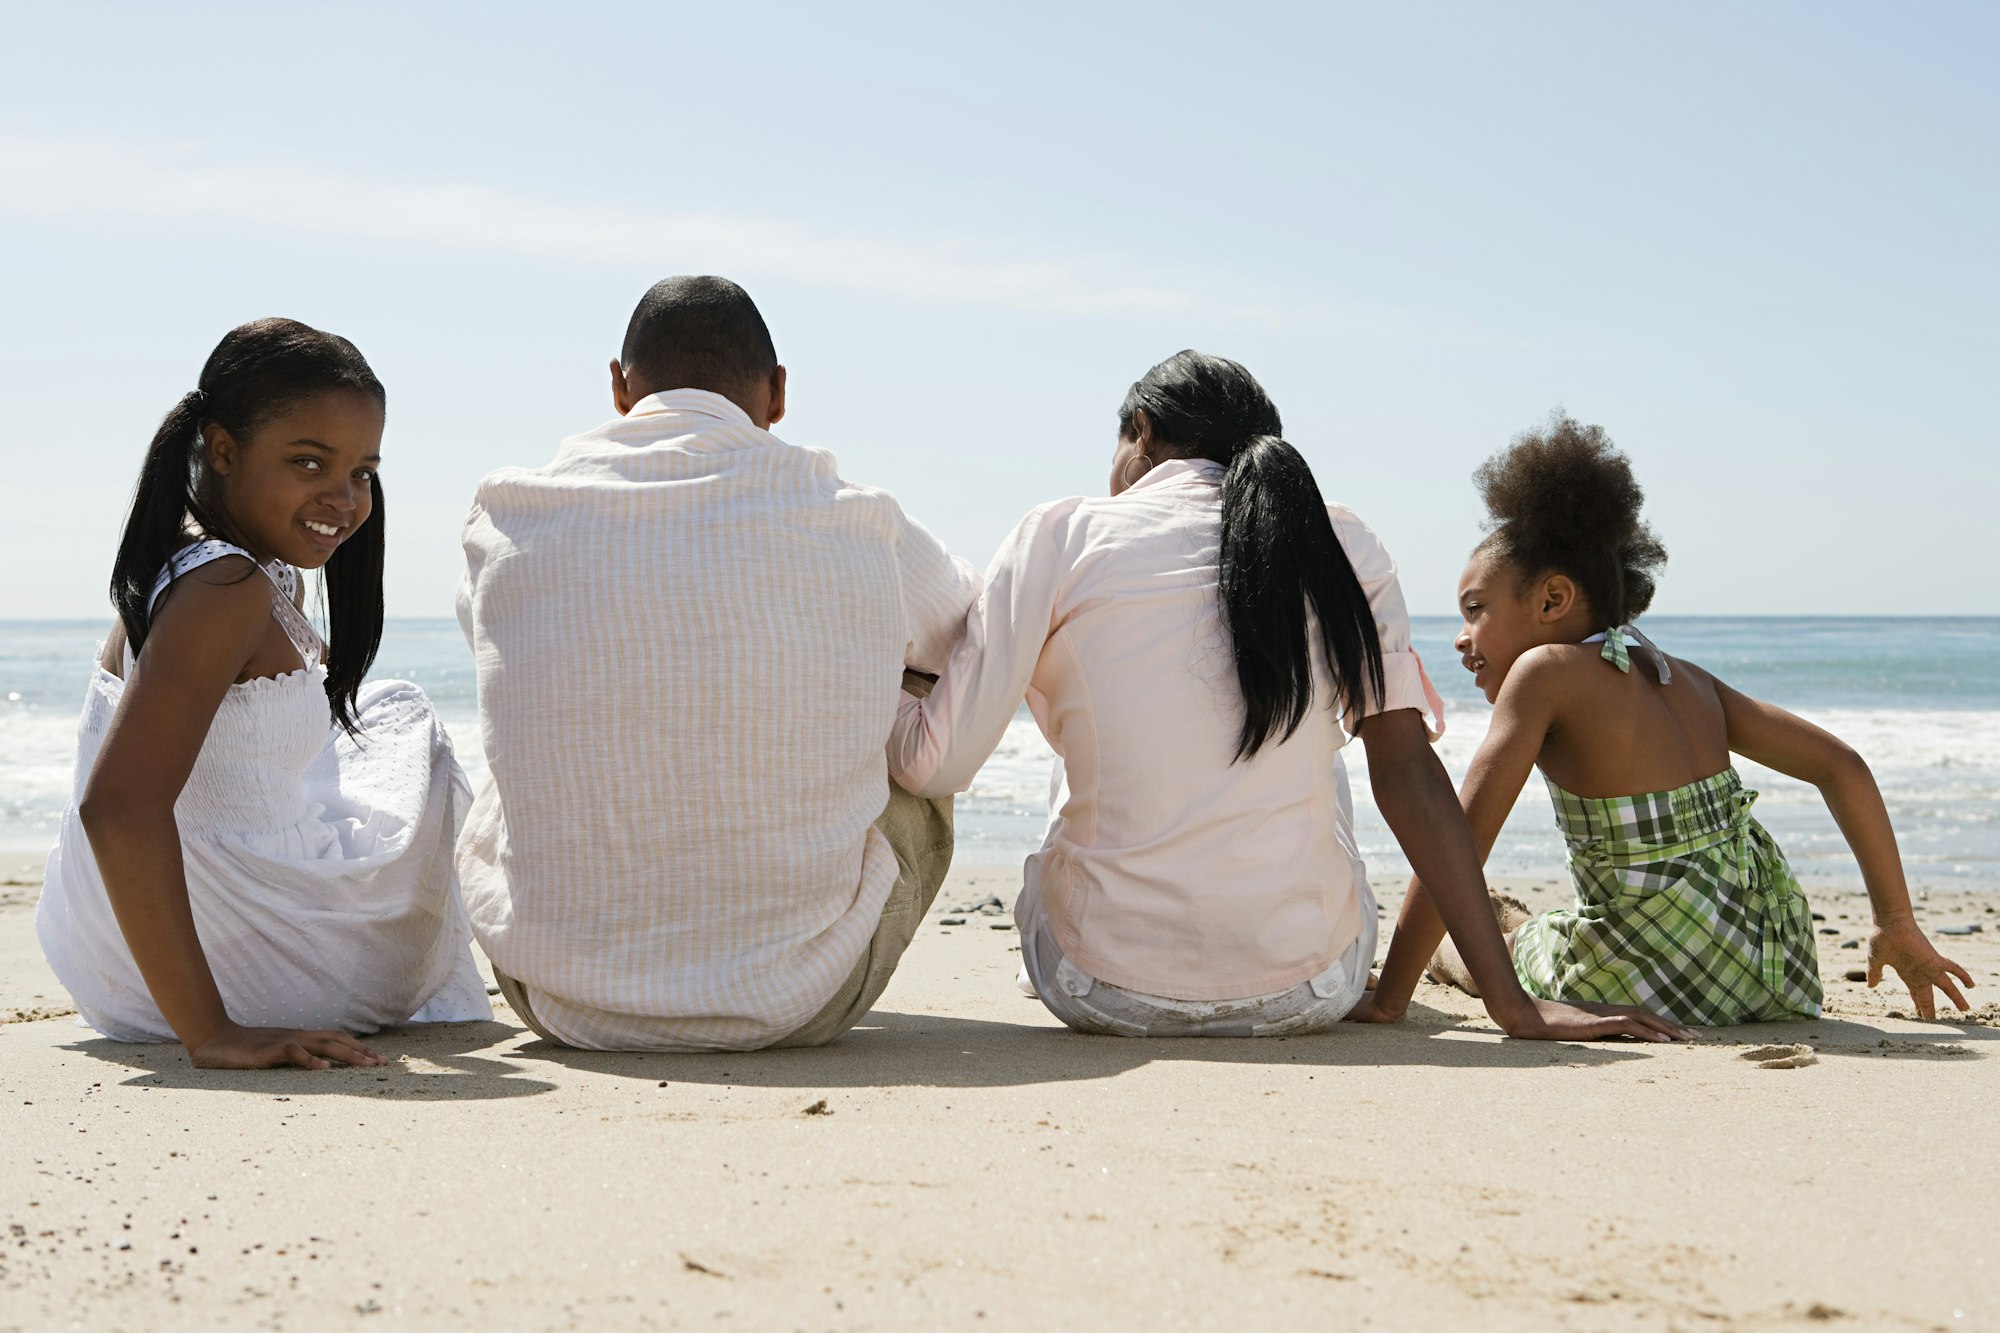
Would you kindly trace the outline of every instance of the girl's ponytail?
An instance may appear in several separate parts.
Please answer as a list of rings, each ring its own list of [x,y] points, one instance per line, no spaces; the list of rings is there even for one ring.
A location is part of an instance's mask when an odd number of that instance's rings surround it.
[[[1366,699],[1384,697],[1384,667],[1372,610],[1330,521],[1322,495],[1303,457],[1282,438],[1262,434],[1239,446],[1224,475],[1219,582],[1238,676],[1246,707],[1236,758],[1248,758],[1270,740],[1288,740],[1305,717],[1314,693],[1310,636],[1315,627],[1333,676],[1357,715],[1366,711]]]
[[[1372,610],[1330,522],[1322,496],[1304,459],[1283,438],[1278,412],[1254,377],[1238,362],[1186,350],[1156,366],[1132,387],[1120,412],[1121,435],[1134,439],[1142,411],[1164,456],[1206,458],[1224,465],[1219,586],[1245,711],[1235,758],[1248,759],[1266,744],[1290,739],[1314,701],[1312,639],[1320,641],[1339,699],[1358,714],[1384,695],[1384,666]]]
[[[379,648],[384,623],[385,503],[379,473],[371,479],[372,509],[369,517],[336,549],[323,568],[329,649],[326,687],[336,720],[352,734],[358,695]]]
[[[199,508],[195,496],[199,465],[198,456],[206,398],[199,389],[184,396],[164,417],[148,449],[111,573],[110,594],[135,658],[149,633],[151,596],[155,581],[174,553],[188,542],[188,516]]]
[[[237,541],[212,494],[210,475],[201,455],[202,427],[212,420],[245,441],[273,414],[313,393],[356,391],[384,404],[384,387],[350,341],[289,319],[261,319],[231,330],[209,356],[195,391],[183,397],[165,417],[149,445],[112,572],[110,592],[135,657],[149,634],[152,587],[175,553],[197,535]],[[353,732],[358,694],[379,646],[383,624],[384,512],[379,477],[374,480],[372,515],[332,555],[324,568],[328,636],[327,693],[335,721]]]

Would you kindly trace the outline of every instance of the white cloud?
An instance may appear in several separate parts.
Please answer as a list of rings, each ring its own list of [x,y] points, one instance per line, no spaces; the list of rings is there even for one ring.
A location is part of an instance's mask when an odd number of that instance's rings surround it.
[[[677,267],[755,275],[916,299],[1070,314],[1148,315],[1241,304],[1238,300],[1201,300],[1189,286],[1222,286],[1214,277],[1164,285],[1132,276],[1130,259],[1093,264],[1045,260],[986,243],[835,235],[784,221],[711,213],[651,211],[559,203],[480,185],[384,182],[280,166],[209,164],[190,154],[40,138],[0,136],[0,211],[27,216],[189,221],[399,245],[510,253],[560,261],[654,264],[671,254]]]

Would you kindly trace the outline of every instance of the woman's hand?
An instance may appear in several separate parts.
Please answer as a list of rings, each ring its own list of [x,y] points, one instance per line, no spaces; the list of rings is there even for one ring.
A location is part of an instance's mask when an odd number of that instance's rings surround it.
[[[230,1022],[213,1034],[187,1047],[194,1066],[212,1069],[258,1069],[289,1065],[322,1070],[336,1062],[354,1066],[378,1066],[390,1063],[387,1058],[359,1043],[354,1037],[342,1031],[244,1027]]]
[[[1535,1040],[1594,1040],[1623,1037],[1656,1042],[1696,1040],[1698,1032],[1639,1007],[1580,1002],[1559,1002],[1527,997],[1527,1006],[1510,1013],[1500,1025],[1511,1038]],[[1381,1001],[1372,990],[1346,1015],[1345,1021],[1378,1024],[1400,1023],[1406,1015],[1406,1006],[1394,1006]]]
[[[1875,927],[1870,936],[1868,951],[1867,984],[1872,989],[1880,983],[1884,966],[1893,967],[1910,992],[1919,1015],[1928,1021],[1937,1017],[1933,988],[1943,990],[1962,1012],[1970,1008],[1953,977],[1970,987],[1976,984],[1963,966],[1939,954],[1912,918],[1900,918]]]
[[[1622,1036],[1651,1042],[1692,1041],[1699,1037],[1695,1031],[1640,1007],[1590,1003],[1553,1001],[1530,996],[1526,1007],[1509,1011],[1505,1018],[1493,1014],[1509,1037],[1532,1040],[1597,1040]]]
[[[1568,1003],[1525,997],[1527,1005],[1507,1012],[1505,1020],[1495,1018],[1510,1037],[1533,1040],[1594,1040],[1621,1037],[1658,1042],[1696,1040],[1699,1034],[1684,1026],[1639,1007],[1580,1002]],[[1371,990],[1346,1016],[1346,1022],[1391,1024],[1403,1021],[1407,1007],[1386,1004]]]

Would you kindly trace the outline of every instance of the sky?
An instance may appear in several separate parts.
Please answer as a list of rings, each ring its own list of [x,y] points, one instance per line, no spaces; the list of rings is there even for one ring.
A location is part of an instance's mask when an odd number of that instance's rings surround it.
[[[1104,489],[1119,402],[1146,368],[1185,346],[1236,358],[1260,377],[1327,495],[1360,511],[1396,553],[1412,611],[1445,614],[1482,517],[1470,472],[1557,406],[1606,428],[1631,457],[1670,555],[1657,614],[2000,614],[1991,511],[1998,482],[2000,8],[1978,4],[824,4],[28,5],[0,7],[0,457],[10,503],[0,534],[0,617],[98,617],[124,508],[151,433],[230,326],[282,314],[353,338],[388,387],[389,613],[450,614],[465,507],[483,472],[548,461],[560,440],[611,416],[607,367],[638,295],[669,273],[733,276],[759,301],[791,378],[783,439],[833,450],[847,479],[880,487],[977,566],[1034,504]]]

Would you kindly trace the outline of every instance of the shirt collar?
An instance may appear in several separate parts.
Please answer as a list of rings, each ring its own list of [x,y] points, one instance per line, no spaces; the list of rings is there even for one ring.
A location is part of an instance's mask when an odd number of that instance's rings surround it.
[[[1175,486],[1194,486],[1219,487],[1226,470],[1223,464],[1206,458],[1173,458],[1159,462],[1127,488],[1127,493],[1158,487]]]
[[[708,416],[733,424],[753,425],[745,410],[722,395],[710,391],[691,388],[679,388],[651,394],[637,402],[628,414],[629,418],[672,413]]]

